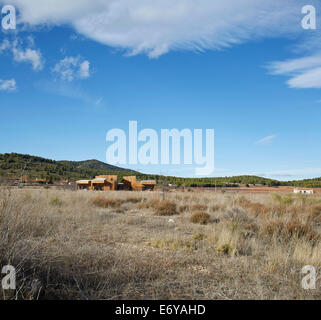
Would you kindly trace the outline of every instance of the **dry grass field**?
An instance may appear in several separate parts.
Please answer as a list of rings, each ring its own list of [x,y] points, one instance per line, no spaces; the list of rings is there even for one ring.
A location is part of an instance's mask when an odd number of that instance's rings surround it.
[[[0,265],[13,264],[17,271],[17,288],[16,292],[2,291],[0,299],[246,299],[321,299],[320,281],[316,290],[307,291],[301,288],[301,268],[307,264],[316,266],[320,276],[321,258],[321,196],[304,197],[287,194],[245,194],[213,192],[196,193],[190,192],[167,193],[164,201],[161,193],[103,192],[49,190],[1,189],[0,194]]]

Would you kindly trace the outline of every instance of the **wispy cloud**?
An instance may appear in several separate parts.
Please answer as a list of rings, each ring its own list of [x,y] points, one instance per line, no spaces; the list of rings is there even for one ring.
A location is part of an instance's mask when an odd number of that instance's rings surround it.
[[[10,48],[10,42],[6,39],[4,39],[0,45],[0,54],[1,54],[5,51]]]
[[[295,43],[291,53],[293,57],[290,59],[286,59],[282,61],[275,61],[267,64],[267,68],[272,75],[281,75],[287,77],[286,83],[290,88],[301,89],[316,89],[321,88],[321,33],[317,30],[304,30],[304,37],[301,37],[299,41]],[[320,10],[317,10],[317,21],[321,20]],[[317,1],[311,1],[311,4],[318,5]]]
[[[103,99],[92,96],[88,93],[81,87],[70,82],[54,81],[56,82],[50,81],[40,81],[35,83],[35,88],[46,93],[55,95],[71,99],[78,100],[93,106],[99,106],[103,105]]]
[[[0,91],[7,91],[9,92],[16,91],[17,88],[15,79],[5,80],[1,80],[0,78]]]
[[[303,31],[297,18],[301,16],[301,9],[306,0],[285,0],[281,1],[269,0],[234,0],[222,1],[204,0],[200,1],[190,0],[142,0],[138,1],[126,0],[89,0],[67,1],[63,0],[47,1],[45,6],[40,0],[11,0],[12,4],[16,6],[20,13],[18,23],[25,23],[32,26],[53,24],[51,25],[68,24],[73,26],[76,32],[88,38],[106,45],[126,50],[130,54],[146,53],[150,57],[154,58],[175,49],[193,50],[200,51],[206,49],[219,49],[248,41],[254,38],[273,37]],[[1,4],[7,0],[0,0]]]
[[[102,104],[103,100],[103,98],[101,97],[97,99],[95,103],[98,107],[99,106]]]
[[[79,56],[75,57],[66,57],[58,62],[52,69],[52,72],[57,73],[59,76],[61,80],[65,80],[70,82],[74,80],[75,79],[84,79],[89,77],[90,75],[90,62],[86,60],[84,60]]]
[[[258,145],[266,145],[270,143],[277,138],[277,135],[273,134],[274,135],[270,135],[263,138],[259,140],[254,144]]]
[[[271,74],[278,75],[284,75],[290,78],[287,82],[288,86],[292,88],[321,88],[321,51],[315,54],[310,56],[304,57],[283,61],[279,61],[270,63],[267,67]]]

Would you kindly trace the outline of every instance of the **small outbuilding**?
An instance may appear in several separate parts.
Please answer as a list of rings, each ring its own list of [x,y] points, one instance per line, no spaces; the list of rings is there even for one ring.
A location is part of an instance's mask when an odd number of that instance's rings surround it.
[[[95,177],[95,180],[100,179],[105,179],[105,186],[104,190],[117,190],[118,186],[118,176],[116,175],[100,175]]]
[[[153,191],[156,190],[156,181],[154,180],[150,180],[138,181],[136,180],[136,176],[124,176],[123,178],[124,190],[140,191],[151,190]]]
[[[80,181],[76,181],[77,189],[80,190],[90,190],[91,188],[91,180],[78,180]]]
[[[137,190],[137,185],[136,176],[124,176],[122,181],[124,188],[124,190],[128,190],[133,191]]]
[[[112,190],[113,185],[111,184],[113,183],[109,182],[106,178],[96,178],[92,180],[91,181],[91,190],[99,191],[103,191]]]
[[[314,190],[312,189],[307,189],[295,188],[294,191],[295,194],[307,194],[309,195],[314,194]]]
[[[148,190],[153,191],[157,190],[156,189],[156,181],[154,180],[145,180],[140,182],[142,186],[142,191]]]

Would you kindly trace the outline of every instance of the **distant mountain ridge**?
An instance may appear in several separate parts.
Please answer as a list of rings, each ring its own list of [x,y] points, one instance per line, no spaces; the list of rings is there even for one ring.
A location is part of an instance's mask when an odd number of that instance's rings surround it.
[[[19,178],[23,175],[32,179],[41,178],[50,181],[54,181],[65,180],[74,181],[82,179],[91,179],[98,175],[117,175],[120,180],[123,176],[130,175],[136,175],[139,180],[157,180],[158,183],[182,185],[189,187],[232,187],[256,185],[271,186],[288,186],[312,188],[321,188],[321,178],[308,179],[296,181],[287,181],[287,182],[255,176],[243,175],[243,176],[207,178],[185,178],[169,176],[163,176],[151,174],[143,174],[136,171],[115,166],[97,160],[73,161],[69,161],[65,160],[59,161],[52,160],[40,157],[15,153],[0,154],[0,178],[4,179],[9,178],[15,179]]]
[[[102,170],[121,171],[128,171],[128,170],[123,168],[111,165],[98,160],[92,159],[91,160],[77,161],[66,161],[68,160],[56,161],[59,163],[66,165],[70,165],[76,168],[80,168],[93,169]]]

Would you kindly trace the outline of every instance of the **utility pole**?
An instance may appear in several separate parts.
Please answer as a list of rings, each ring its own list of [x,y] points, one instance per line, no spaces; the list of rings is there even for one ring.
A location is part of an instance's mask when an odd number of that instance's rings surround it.
[[[30,158],[25,165],[22,171],[20,179],[20,186],[24,185],[23,184],[23,180],[22,182],[23,176],[27,166],[31,160]]]
[[[160,173],[162,189],[162,200],[165,200],[165,178],[162,174],[162,170],[161,169]]]

